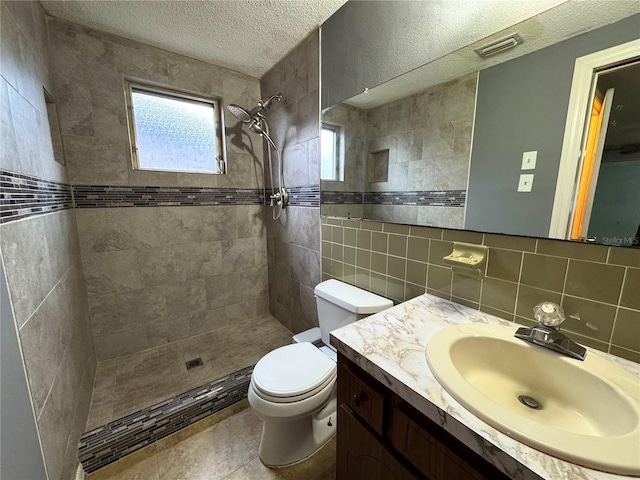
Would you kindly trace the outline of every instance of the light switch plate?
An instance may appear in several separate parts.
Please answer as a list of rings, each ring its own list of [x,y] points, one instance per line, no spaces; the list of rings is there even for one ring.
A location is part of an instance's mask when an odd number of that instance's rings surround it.
[[[521,174],[519,180],[518,188],[517,192],[531,192],[534,178],[534,174]]]
[[[535,169],[536,165],[537,155],[537,151],[531,151],[523,153],[521,170],[530,170]]]

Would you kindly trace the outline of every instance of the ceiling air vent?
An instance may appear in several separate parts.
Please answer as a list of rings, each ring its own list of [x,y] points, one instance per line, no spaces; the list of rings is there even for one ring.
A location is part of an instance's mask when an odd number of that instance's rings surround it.
[[[518,33],[513,33],[513,34],[503,37],[492,42],[475,50],[476,53],[482,57],[485,58],[516,46],[519,44],[523,43],[523,39],[521,37]]]

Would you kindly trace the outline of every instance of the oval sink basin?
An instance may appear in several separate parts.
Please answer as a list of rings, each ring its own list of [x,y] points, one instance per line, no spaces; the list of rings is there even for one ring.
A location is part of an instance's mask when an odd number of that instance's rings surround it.
[[[515,338],[516,327],[481,324],[469,324],[445,328],[432,336],[426,351],[428,364],[435,376],[447,392],[471,412],[498,430],[534,448],[576,464],[612,473],[640,476],[640,380],[611,362],[589,352],[583,362]]]

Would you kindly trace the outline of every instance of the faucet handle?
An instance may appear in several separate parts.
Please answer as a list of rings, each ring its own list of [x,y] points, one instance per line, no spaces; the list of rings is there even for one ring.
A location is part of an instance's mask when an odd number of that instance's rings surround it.
[[[565,319],[564,310],[558,305],[551,302],[543,302],[536,305],[533,309],[534,313],[534,317],[538,322],[539,324],[557,329],[559,326]]]

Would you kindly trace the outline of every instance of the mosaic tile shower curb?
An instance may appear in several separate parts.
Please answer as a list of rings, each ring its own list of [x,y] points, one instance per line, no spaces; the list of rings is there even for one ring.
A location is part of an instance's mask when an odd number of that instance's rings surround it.
[[[0,223],[4,223],[34,216],[72,208],[73,204],[72,190],[70,185],[57,182],[44,180],[36,177],[30,176],[4,170],[0,170]]]
[[[246,398],[253,368],[249,366],[219,379],[205,384],[85,433],[80,438],[78,457],[86,474],[93,472],[163,438],[176,432]]]
[[[400,191],[378,192],[354,192],[322,191],[321,196],[322,204],[355,204],[376,205],[431,206],[464,207],[466,200],[466,190],[447,190],[445,191]]]

